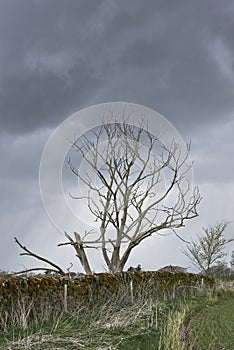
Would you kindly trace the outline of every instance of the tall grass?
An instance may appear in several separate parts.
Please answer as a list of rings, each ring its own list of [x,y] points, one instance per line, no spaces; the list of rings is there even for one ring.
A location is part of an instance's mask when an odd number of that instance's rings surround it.
[[[181,330],[183,326],[187,310],[186,305],[182,310],[178,311],[173,311],[173,310],[169,312],[168,317],[162,329],[158,350],[185,350],[185,343],[182,341]]]
[[[19,296],[16,302],[6,309],[0,305],[0,321],[2,325],[2,333],[0,337],[0,350],[17,350],[62,349],[71,350],[75,349],[100,350],[183,350],[193,349],[194,337],[189,344],[186,340],[188,330],[185,326],[188,322],[188,317],[206,304],[216,303],[219,295],[226,292],[224,286],[214,289],[204,290],[184,288],[182,295],[175,290],[164,293],[164,300],[150,297],[146,290],[137,289],[132,302],[129,289],[125,286],[123,292],[114,296],[107,301],[97,303],[93,295],[88,302],[77,301],[75,297],[68,298],[68,311],[64,312],[62,300],[54,300],[52,304],[50,299],[44,298],[37,302],[24,296]],[[179,299],[176,294],[180,295]]]

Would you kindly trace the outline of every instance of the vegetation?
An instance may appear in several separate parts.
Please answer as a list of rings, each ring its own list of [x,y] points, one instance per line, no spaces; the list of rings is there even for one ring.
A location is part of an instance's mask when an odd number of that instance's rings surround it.
[[[233,349],[234,339],[234,318],[233,320],[234,308],[233,297],[225,296],[225,298],[221,297],[217,297],[217,302],[212,305],[207,309],[207,307],[204,308],[195,315],[191,320],[191,334],[192,340],[196,342],[196,350]]]
[[[18,325],[22,327],[21,317],[14,316],[14,318],[10,317],[12,310],[16,310],[14,314],[20,313],[23,305],[23,310],[31,310],[33,304],[33,312],[28,311],[27,316],[28,322],[37,315],[37,319],[42,317],[46,313],[48,318],[52,316],[56,312],[63,309],[65,287],[67,290],[67,298],[68,310],[72,310],[78,304],[82,305],[87,304],[91,307],[98,304],[115,303],[117,299],[119,303],[123,305],[143,302],[147,300],[160,300],[186,296],[199,290],[202,282],[211,287],[215,281],[211,278],[193,274],[179,273],[174,274],[166,271],[151,271],[146,272],[132,272],[118,273],[114,275],[104,273],[100,274],[79,276],[72,280],[68,276],[63,278],[56,276],[15,276],[0,279],[0,328],[5,330],[10,327]]]
[[[228,243],[234,241],[233,237],[228,239],[224,237],[224,232],[230,222],[225,221],[216,224],[207,228],[203,228],[204,234],[199,236],[197,242],[193,241],[185,247],[187,248],[182,251],[202,273],[209,273],[214,264],[218,264],[219,266],[224,264],[221,259],[227,255],[224,251],[224,249]]]
[[[113,294],[113,298],[95,300],[93,292],[89,295],[89,299],[79,299],[70,295],[67,312],[64,308],[60,298],[59,302],[55,304],[55,293],[51,292],[53,298],[49,298],[51,286],[49,282],[54,277],[44,277],[48,287],[46,291],[47,299],[40,298],[40,304],[34,303],[33,299],[21,294],[15,295],[16,299],[11,298],[11,308],[5,307],[1,309],[0,314],[2,329],[0,335],[0,350],[55,349],[64,349],[71,350],[76,349],[101,350],[131,350],[135,349],[142,350],[197,350],[208,349],[212,350],[221,349],[221,345],[227,350],[232,350],[233,338],[233,320],[231,320],[233,309],[234,281],[218,283],[214,286],[194,288],[191,284],[188,289],[184,283],[182,294],[178,284],[175,294],[169,285],[163,289],[166,293],[162,293],[160,298],[156,295],[148,293],[149,284],[142,284],[135,294],[133,301],[129,296],[131,291],[123,287],[117,294]],[[126,275],[138,279],[145,273],[139,272],[130,272]],[[103,281],[108,281],[107,274],[103,274]],[[177,280],[181,280],[183,274],[179,273]],[[177,273],[170,275],[175,281]],[[163,272],[162,276],[166,277],[167,272]],[[19,280],[19,276],[10,278]],[[214,334],[219,335],[215,339]]]
[[[230,264],[231,266],[231,268],[234,274],[234,249],[232,252]]]

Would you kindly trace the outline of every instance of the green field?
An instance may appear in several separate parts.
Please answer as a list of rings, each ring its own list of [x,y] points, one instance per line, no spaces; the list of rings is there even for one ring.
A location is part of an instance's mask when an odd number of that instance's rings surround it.
[[[22,319],[20,328],[14,327],[0,334],[0,350],[20,350],[24,349],[41,350],[47,349],[62,350],[84,349],[91,350],[156,350],[234,350],[234,298],[233,287],[213,290],[209,290],[202,294],[185,298],[161,301],[153,300],[146,300],[140,303],[124,305],[119,304],[117,299],[115,303],[99,305],[79,305],[73,310],[66,313],[62,312],[55,313],[52,318],[35,318],[33,322],[27,320],[27,309],[22,303],[18,305]]]
[[[212,306],[205,306],[201,311],[194,315],[190,322],[191,328],[191,335],[196,344],[196,349],[199,350],[219,350],[217,349],[234,350],[234,297],[226,296],[217,301],[218,303]]]

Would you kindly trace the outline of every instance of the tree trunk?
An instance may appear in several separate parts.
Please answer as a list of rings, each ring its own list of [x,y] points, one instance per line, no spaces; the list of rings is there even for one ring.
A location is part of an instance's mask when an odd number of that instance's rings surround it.
[[[84,268],[86,274],[92,274],[92,272],[84,249],[80,235],[78,233],[74,232],[75,238],[76,240],[76,244],[74,246],[75,249],[77,253],[77,256],[79,259],[83,268]]]

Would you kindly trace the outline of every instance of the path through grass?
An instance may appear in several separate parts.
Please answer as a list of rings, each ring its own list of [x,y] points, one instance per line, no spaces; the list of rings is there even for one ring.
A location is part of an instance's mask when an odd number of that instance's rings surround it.
[[[217,300],[217,304],[210,306],[205,305],[203,309],[192,317],[190,324],[191,330],[191,334],[193,341],[196,345],[196,350],[234,350],[234,297],[229,295],[227,297],[223,297]]]

